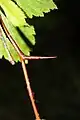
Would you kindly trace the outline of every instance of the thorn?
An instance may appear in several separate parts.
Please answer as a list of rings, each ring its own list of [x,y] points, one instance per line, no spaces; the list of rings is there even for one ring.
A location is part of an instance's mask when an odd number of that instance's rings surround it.
[[[46,59],[53,59],[58,57],[56,56],[45,57],[39,56],[24,56],[24,60],[27,60],[25,59],[29,60],[33,60]]]

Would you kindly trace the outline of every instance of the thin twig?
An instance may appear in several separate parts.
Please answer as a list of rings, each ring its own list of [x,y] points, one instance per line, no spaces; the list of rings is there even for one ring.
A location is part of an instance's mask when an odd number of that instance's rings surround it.
[[[21,59],[22,66],[24,74],[27,87],[27,88],[29,95],[32,105],[33,109],[35,114],[36,120],[40,120],[40,117],[36,106],[34,98],[32,92],[29,80],[26,67],[25,64],[25,60],[39,59],[51,59],[56,58],[56,56],[48,57],[34,56],[26,56],[21,50],[14,39],[13,38],[7,29],[2,19],[1,14],[0,16],[0,25],[2,28],[6,36],[17,52],[19,56]]]
[[[47,57],[45,56],[46,57],[39,56],[24,56],[24,58],[23,56],[24,60],[33,60],[46,59],[53,59],[58,57],[56,56]]]
[[[0,16],[0,24],[6,36],[9,40],[19,55],[19,56],[25,60],[39,59],[51,59],[56,58],[56,56],[48,57],[34,56],[26,56],[21,50],[14,39],[13,38],[6,27],[2,19],[1,14]]]
[[[33,93],[31,89],[31,88],[28,76],[27,71],[24,60],[21,60],[23,72],[24,72],[25,79],[27,87],[27,88],[29,95],[32,105],[36,119],[36,120],[40,120],[40,117],[36,106],[34,98],[32,93]]]

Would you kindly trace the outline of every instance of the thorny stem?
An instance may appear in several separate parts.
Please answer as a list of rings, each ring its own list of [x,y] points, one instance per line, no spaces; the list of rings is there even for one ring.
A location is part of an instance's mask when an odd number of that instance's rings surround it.
[[[56,56],[48,57],[34,56],[27,56],[23,53],[19,47],[16,42],[10,34],[5,25],[2,19],[1,14],[0,17],[0,24],[6,36],[9,40],[17,52],[20,57],[24,59],[22,60],[26,60],[39,59],[49,59],[56,58]]]
[[[26,82],[27,88],[29,95],[32,105],[33,109],[35,114],[36,120],[40,120],[39,114],[34,100],[33,96],[32,92],[33,93],[31,89],[29,80],[26,67],[25,65],[25,61],[24,63],[25,59],[28,59],[29,58],[25,55],[24,54],[20,49],[13,38],[8,31],[0,15],[0,24],[6,36],[14,47],[21,59],[22,66],[25,78]],[[26,58],[26,57],[27,57],[28,58]]]
[[[36,119],[36,120],[40,120],[40,117],[36,106],[35,101],[33,97],[33,93],[32,95],[33,92],[32,92],[29,80],[26,67],[25,64],[25,60],[39,59],[49,59],[56,58],[56,56],[48,57],[34,56],[26,56],[21,50],[13,38],[10,34],[5,25],[2,19],[1,14],[0,16],[0,25],[2,28],[6,36],[13,46],[17,52],[19,56],[21,59],[22,67],[24,74],[27,87],[27,88],[29,95],[32,105]]]
[[[24,74],[27,87],[27,88],[29,95],[32,105],[33,109],[35,114],[36,120],[40,120],[40,117],[36,106],[34,98],[32,92],[29,80],[28,76],[27,71],[24,60],[21,60],[23,70]]]

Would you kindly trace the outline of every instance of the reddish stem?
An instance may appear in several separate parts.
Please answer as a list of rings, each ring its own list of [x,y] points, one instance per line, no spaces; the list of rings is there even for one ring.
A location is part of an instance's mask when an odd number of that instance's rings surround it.
[[[31,89],[30,83],[29,80],[27,71],[24,60],[22,59],[21,61],[24,74],[27,87],[27,88],[29,95],[32,105],[33,109],[35,114],[36,120],[40,120],[40,117],[36,106],[34,98],[32,93],[33,93]]]
[[[24,54],[19,47],[16,42],[10,34],[5,25],[3,21],[1,15],[0,17],[0,24],[6,36],[9,40],[19,55],[19,56],[25,60],[39,59],[51,59],[56,58],[56,56],[48,57],[34,56],[28,56],[24,55]]]
[[[25,61],[26,60],[39,59],[51,59],[56,58],[56,56],[48,57],[34,56],[28,56],[24,55],[24,54],[19,47],[16,42],[10,34],[5,25],[3,21],[1,15],[0,17],[0,24],[6,36],[13,46],[14,47],[18,54],[21,59],[22,66],[24,74],[27,87],[27,88],[29,95],[32,105],[33,109],[35,114],[36,120],[40,120],[40,118],[36,105],[34,101],[35,101],[33,97],[33,93],[32,95],[33,92],[32,92],[29,80],[26,68],[24,60]]]

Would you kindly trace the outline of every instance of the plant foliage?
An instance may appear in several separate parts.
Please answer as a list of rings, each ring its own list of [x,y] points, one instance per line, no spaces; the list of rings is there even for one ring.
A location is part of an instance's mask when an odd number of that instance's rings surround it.
[[[32,19],[33,16],[42,17],[45,15],[43,14],[51,11],[49,10],[57,9],[57,8],[53,1],[51,0],[0,0],[0,5],[1,11],[0,9],[0,14],[9,32],[16,42],[23,53],[28,56],[30,55],[30,51],[31,51],[30,47],[25,43],[23,38],[20,35],[17,29],[18,27],[27,38],[32,45],[35,45],[35,35],[36,35],[35,31],[34,26],[28,24],[28,23],[24,20],[28,18]],[[20,59],[16,51],[13,46],[5,35],[3,31],[4,30],[1,30],[2,34],[0,34],[0,57],[1,59],[4,55],[4,58],[10,61],[10,58],[8,53],[10,53],[12,57],[16,62],[20,61]]]

